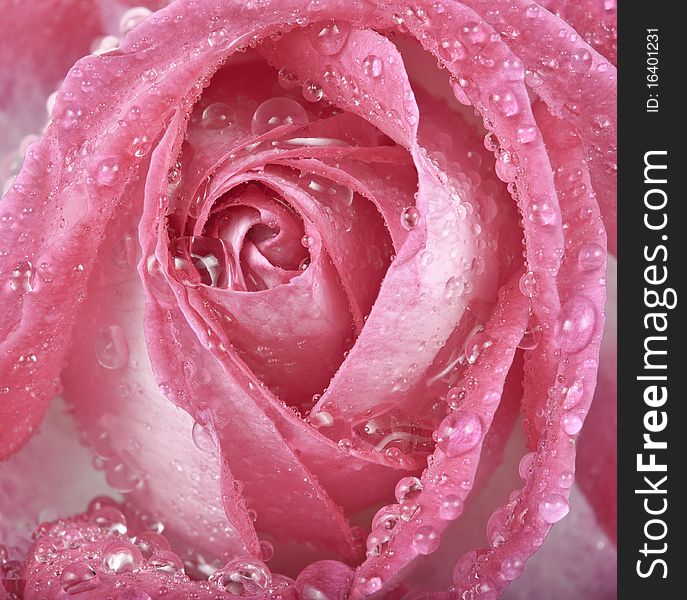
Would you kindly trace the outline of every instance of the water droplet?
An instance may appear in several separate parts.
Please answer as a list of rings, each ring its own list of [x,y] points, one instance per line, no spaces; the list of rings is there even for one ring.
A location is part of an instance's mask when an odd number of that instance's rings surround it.
[[[297,87],[298,83],[298,79],[295,73],[283,66],[278,72],[278,82],[281,87],[287,90]]]
[[[140,568],[143,558],[139,549],[131,543],[123,540],[114,542],[108,545],[103,554],[103,568],[106,572],[114,574],[122,573],[133,572]]]
[[[536,277],[534,272],[528,271],[522,275],[519,281],[519,288],[522,294],[527,297],[532,297],[536,296],[537,292],[537,282]]]
[[[9,285],[11,290],[22,293],[25,292],[31,292],[33,288],[34,269],[31,262],[25,260],[18,263],[9,273]]]
[[[571,471],[565,471],[560,474],[559,483],[560,487],[564,489],[569,489],[573,486],[574,482],[574,473]]]
[[[256,110],[253,116],[251,124],[251,128],[253,135],[261,135],[277,127],[284,125],[304,125],[308,123],[308,117],[304,108],[297,102],[291,98],[281,97],[276,97],[263,102]]]
[[[438,547],[440,543],[440,537],[437,531],[432,527],[428,525],[423,525],[417,529],[413,537],[413,546],[419,554],[426,555],[433,553]]]
[[[350,33],[351,27],[346,21],[331,21],[326,23],[317,24],[311,29],[310,38],[311,43],[314,49],[324,55],[330,56],[339,53],[344,46]]]
[[[369,55],[362,61],[362,66],[363,72],[366,76],[376,78],[380,77],[383,71],[383,63],[382,59],[375,55]]]
[[[306,248],[311,248],[314,244],[314,239],[313,237],[306,234],[306,235],[303,236],[301,240],[301,244]]]
[[[569,503],[563,496],[556,494],[549,494],[540,501],[538,509],[540,517],[546,522],[552,524],[558,522],[568,514],[569,510]]]
[[[52,561],[56,555],[56,549],[51,539],[47,536],[43,536],[36,541],[33,548],[33,553],[35,561],[41,563],[47,563]],[[1,560],[0,564],[2,564]]]
[[[536,456],[535,452],[529,452],[523,456],[519,463],[519,467],[518,469],[520,477],[524,481],[526,480],[530,472],[535,460]]]
[[[586,296],[578,294],[567,301],[561,308],[558,324],[559,342],[562,351],[573,353],[578,352],[587,347],[591,340],[596,324],[596,309],[593,302]]]
[[[552,225],[556,220],[556,213],[553,207],[546,198],[536,198],[529,207],[528,216],[529,220],[533,223],[540,226]]]
[[[575,407],[579,403],[582,398],[584,394],[584,389],[582,381],[574,381],[568,388],[564,395],[563,406],[564,410],[568,410]]]
[[[366,542],[367,556],[370,557],[385,555],[392,537],[391,532],[387,529],[382,527],[382,528],[373,529],[368,537],[367,536]]]
[[[527,17],[533,19],[538,17],[539,16],[539,12],[540,10],[538,5],[536,4],[531,4],[526,8],[525,13]]]
[[[313,81],[306,81],[302,87],[302,94],[305,100],[312,103],[320,101],[324,95],[324,91],[322,87],[317,83]]]
[[[463,502],[461,498],[453,494],[449,494],[442,498],[439,510],[439,516],[445,520],[453,520],[459,517],[463,511]]]
[[[583,421],[578,414],[564,414],[561,420],[561,426],[564,432],[569,435],[573,436],[579,433],[583,425]]]
[[[137,6],[126,11],[119,20],[119,33],[123,36],[133,29],[149,16],[152,14],[151,10],[142,6]]]
[[[482,425],[479,416],[471,411],[463,410],[459,410],[451,413],[442,421],[437,430],[436,440],[440,449],[450,457],[455,457],[464,454],[477,446],[481,439],[482,435]]]
[[[95,337],[95,351],[96,359],[101,366],[107,369],[118,369],[127,365],[129,358],[129,348],[125,333],[121,326],[117,325],[111,325],[101,330]]]
[[[504,558],[501,563],[501,573],[508,581],[512,581],[518,578],[523,573],[524,567],[524,561],[517,555],[509,555]]]
[[[420,213],[418,209],[414,206],[410,206],[405,208],[401,214],[401,223],[403,227],[407,230],[413,230],[418,223],[420,219]]]
[[[515,115],[519,112],[519,108],[517,100],[513,93],[509,91],[505,91],[492,94],[491,99],[499,113],[507,118]]]
[[[143,157],[149,153],[152,147],[152,145],[147,136],[143,135],[144,136],[138,136],[133,139],[130,145],[130,151],[135,157],[139,158]]]
[[[522,81],[525,76],[525,70],[522,62],[516,58],[508,58],[503,61],[501,65],[501,69],[506,78],[510,81]]]
[[[365,596],[371,595],[377,592],[382,588],[383,584],[382,579],[377,576],[372,576],[374,577],[364,578],[359,581],[360,590]]]
[[[112,533],[119,533],[123,535],[127,532],[127,526],[126,519],[122,513],[116,508],[113,506],[103,505],[102,507],[93,511],[90,516],[92,522],[100,528]]]
[[[603,267],[606,261],[606,251],[600,245],[593,243],[584,245],[579,251],[578,256],[578,263],[581,269],[585,271],[593,271]]]
[[[388,530],[393,530],[400,520],[401,508],[399,504],[391,504],[383,507],[376,513],[372,521],[372,531],[380,528]]]
[[[462,33],[464,40],[473,45],[481,45],[485,42],[487,37],[486,33],[479,22],[468,22],[463,25],[462,29]]]
[[[215,451],[217,447],[214,436],[209,427],[205,427],[196,421],[192,428],[192,438],[196,447],[203,452],[210,453]]]
[[[589,71],[592,65],[592,57],[590,52],[584,48],[579,48],[570,53],[568,60],[568,67],[572,72],[581,74]]]
[[[259,556],[262,561],[265,562],[269,561],[272,557],[274,553],[274,548],[272,544],[268,541],[264,540],[260,540],[259,545],[260,547],[259,552]]]
[[[183,571],[184,566],[182,561],[178,555],[167,549],[161,549],[153,552],[149,560],[149,565],[157,571],[165,572],[172,575]]]
[[[529,143],[537,139],[538,133],[538,129],[534,126],[525,126],[523,127],[518,127],[516,131],[516,140],[520,143],[524,144]]]
[[[89,564],[79,561],[67,565],[63,570],[60,577],[60,584],[64,592],[70,595],[79,593],[97,588],[100,582],[97,573]]]
[[[120,171],[117,159],[113,157],[109,157],[101,160],[98,164],[95,171],[95,178],[98,184],[109,187],[115,185],[121,178],[122,173]]]
[[[400,505],[414,503],[416,502],[423,488],[420,478],[409,476],[399,480],[395,488],[395,496],[397,501]]]
[[[111,258],[112,262],[117,269],[124,271],[128,271],[135,268],[138,251],[138,244],[136,239],[131,234],[126,234],[120,238],[113,244],[111,252]]]
[[[212,586],[235,596],[251,596],[259,594],[271,584],[271,573],[269,569],[263,562],[253,558],[236,558],[211,575],[208,581]]]
[[[521,340],[517,347],[525,350],[532,350],[536,348],[541,341],[542,333],[542,328],[538,325],[530,327],[525,331]]]
[[[146,70],[141,74],[141,78],[144,83],[148,83],[152,84],[158,81],[158,75],[157,69],[151,68]],[[133,114],[129,116],[134,116]]]
[[[334,418],[329,412],[325,411],[320,411],[310,416],[309,419],[310,424],[317,429],[324,427],[331,427],[334,423]]]
[[[226,45],[229,41],[229,34],[225,28],[218,28],[218,29],[211,31],[208,35],[207,41],[209,46],[213,48],[222,47]]]
[[[204,110],[201,117],[201,125],[207,129],[220,129],[225,128],[231,125],[235,122],[235,117],[231,107],[224,103],[220,102],[210,104]]]

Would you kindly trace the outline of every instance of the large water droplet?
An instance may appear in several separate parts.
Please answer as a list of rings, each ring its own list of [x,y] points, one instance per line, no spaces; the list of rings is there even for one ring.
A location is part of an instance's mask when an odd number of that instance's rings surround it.
[[[606,252],[603,247],[594,243],[584,245],[579,251],[578,256],[578,263],[581,269],[585,271],[594,271],[604,266],[606,259]]]
[[[192,428],[192,438],[196,447],[203,452],[211,453],[216,450],[216,442],[213,433],[209,427],[205,427],[196,421]]]
[[[229,40],[229,35],[227,30],[223,27],[212,31],[208,35],[207,41],[210,47],[214,48],[218,47],[222,47],[228,44]]]
[[[445,520],[453,520],[457,518],[462,514],[464,505],[462,500],[460,497],[453,494],[449,494],[442,498],[439,508],[439,516]]]
[[[512,581],[518,578],[522,573],[524,569],[524,562],[520,556],[516,555],[508,555],[501,561],[501,573],[508,581]]]
[[[562,416],[561,421],[561,426],[564,432],[569,435],[573,436],[579,433],[583,426],[583,422],[580,416],[576,414],[572,413],[567,413]]]
[[[277,127],[284,125],[304,125],[308,123],[308,117],[304,108],[297,102],[291,98],[283,97],[276,97],[263,102],[256,110],[253,116],[251,124],[251,130],[254,135],[261,135]]]
[[[388,530],[393,530],[399,522],[401,513],[401,507],[397,504],[393,504],[382,507],[375,515],[372,521],[372,529],[382,528]]]
[[[407,230],[412,230],[418,223],[420,219],[420,213],[418,209],[414,206],[410,206],[405,208],[401,214],[401,223],[403,227]]]
[[[306,81],[302,87],[302,95],[306,101],[314,103],[320,101],[324,96],[324,91],[322,87],[317,83],[313,81]]]
[[[101,330],[95,337],[95,351],[96,359],[101,366],[107,369],[118,369],[127,365],[129,358],[129,348],[125,333],[122,327],[118,325],[111,325]]]
[[[314,49],[324,55],[330,56],[339,53],[344,46],[350,33],[351,27],[347,22],[335,20],[328,22],[314,25],[310,33],[310,40]]]
[[[491,99],[499,113],[507,118],[515,115],[518,113],[519,108],[517,100],[514,94],[510,91],[505,91],[492,94]]]
[[[25,260],[18,263],[9,273],[9,285],[12,290],[18,292],[30,292],[33,288],[33,284],[34,270],[31,262]]]
[[[205,108],[201,116],[201,125],[207,129],[220,129],[225,128],[231,125],[235,122],[235,117],[231,107],[224,103],[220,102],[216,102],[209,105]]]
[[[109,187],[115,185],[120,179],[122,175],[119,168],[119,164],[117,159],[113,157],[108,157],[103,159],[98,163],[95,176],[97,181],[100,185]]]
[[[536,198],[529,207],[528,217],[531,222],[537,225],[544,226],[553,224],[556,219],[556,213],[550,202],[545,198]]]
[[[546,522],[552,524],[558,522],[568,514],[569,510],[569,504],[565,497],[558,494],[549,494],[540,501],[539,506],[539,516]]]
[[[395,496],[398,503],[402,505],[408,503],[415,503],[423,488],[423,486],[419,478],[410,476],[400,479],[395,488]]]
[[[100,581],[96,572],[90,565],[84,562],[78,561],[68,565],[63,570],[60,577],[60,585],[65,593],[71,595],[94,589],[98,587]]]
[[[367,77],[377,78],[381,76],[383,71],[383,63],[382,59],[375,55],[369,55],[363,60],[362,65],[363,72]]]
[[[519,288],[522,294],[527,297],[534,297],[537,293],[537,282],[535,272],[529,271],[522,275],[519,281]]]
[[[215,587],[235,596],[250,596],[259,594],[271,584],[271,573],[269,569],[263,562],[253,558],[236,558],[210,576],[209,583]]]
[[[566,352],[575,353],[587,347],[591,340],[596,323],[596,309],[593,302],[586,296],[578,294],[567,301],[561,308],[558,324],[559,341],[561,349]]]
[[[574,381],[570,385],[565,393],[563,401],[563,408],[566,410],[573,408],[579,403],[583,396],[584,392],[584,387],[582,381]]]
[[[115,574],[122,573],[133,572],[140,568],[143,558],[139,549],[131,543],[123,540],[109,544],[105,550],[103,556],[103,567],[106,572]]]
[[[126,11],[119,20],[119,33],[123,36],[133,29],[149,16],[153,13],[151,10],[142,6],[137,6]]]
[[[440,537],[437,531],[430,525],[423,525],[418,528],[413,536],[412,545],[419,554],[426,555],[433,553],[438,547],[440,543]]]
[[[440,449],[450,457],[455,457],[464,454],[472,449],[480,442],[482,434],[482,424],[479,416],[471,411],[463,410],[458,410],[448,415],[441,423],[438,428],[436,436],[436,440]]]

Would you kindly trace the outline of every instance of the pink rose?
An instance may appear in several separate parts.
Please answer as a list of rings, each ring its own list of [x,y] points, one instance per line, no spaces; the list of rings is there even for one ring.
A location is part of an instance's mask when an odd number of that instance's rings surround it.
[[[215,598],[237,596],[292,599],[562,597],[611,598],[614,592],[615,463],[595,464],[595,457],[614,450],[614,325],[603,342],[607,250],[615,252],[615,9],[606,1],[418,1],[412,7],[394,0],[181,0],[130,9],[130,1],[12,3],[0,16],[5,37],[0,53],[1,164],[6,193],[0,201],[0,459],[0,598]],[[553,525],[570,512],[578,437],[580,453],[572,513],[537,553]],[[597,413],[579,437],[598,381]],[[70,415],[48,405],[61,395]],[[49,124],[37,116],[48,98]]]

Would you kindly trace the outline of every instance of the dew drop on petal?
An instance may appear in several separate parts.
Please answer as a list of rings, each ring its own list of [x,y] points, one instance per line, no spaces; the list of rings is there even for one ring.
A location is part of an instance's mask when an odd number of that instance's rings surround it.
[[[524,144],[529,143],[536,140],[538,134],[536,126],[522,126],[517,128],[516,133],[516,138],[518,142]]]
[[[278,72],[278,82],[280,86],[284,89],[288,90],[297,87],[298,83],[298,79],[295,73],[283,66]]]
[[[216,451],[216,444],[215,439],[209,427],[205,427],[196,421],[192,428],[192,438],[196,447],[203,452],[210,453]]]
[[[119,20],[119,33],[123,36],[133,29],[149,16],[153,13],[151,10],[142,6],[137,6],[126,11]]]
[[[234,596],[252,596],[262,593],[271,583],[272,577],[269,569],[262,561],[250,557],[233,559],[222,568],[212,574],[208,580],[211,586],[226,592]]]
[[[506,78],[510,81],[520,81],[524,79],[525,75],[525,70],[521,61],[516,58],[508,58],[503,61],[501,65],[501,69]]]
[[[375,55],[369,55],[363,60],[362,65],[363,72],[367,77],[377,78],[381,76],[383,71],[383,63],[382,59]]]
[[[582,381],[575,381],[570,384],[564,395],[563,402],[563,408],[566,410],[573,408],[579,403],[583,396],[584,391],[584,387]]]
[[[457,518],[462,514],[463,508],[463,502],[460,497],[452,494],[449,494],[442,498],[439,508],[439,517],[445,520],[453,520]]]
[[[553,224],[556,220],[556,213],[553,207],[546,198],[536,198],[529,207],[528,217],[531,222],[537,225],[544,226]]]
[[[502,116],[509,117],[516,115],[519,110],[518,101],[511,91],[505,91],[492,94],[491,99],[497,110]]]
[[[215,102],[206,107],[201,116],[201,125],[207,129],[220,129],[225,128],[231,125],[236,121],[232,109],[227,104],[220,102]]]
[[[95,354],[97,362],[103,367],[107,369],[118,369],[124,367],[128,363],[129,357],[129,348],[125,333],[121,326],[117,325],[111,325],[101,330],[95,337]]]
[[[580,432],[583,426],[583,422],[579,415],[573,413],[569,413],[563,415],[561,419],[561,426],[564,432],[569,435],[573,436]]]
[[[508,581],[512,581],[518,578],[523,573],[524,567],[524,562],[520,556],[516,555],[508,555],[501,561],[501,573]]]
[[[10,271],[8,279],[10,290],[17,292],[30,292],[33,288],[34,269],[32,263],[28,261],[21,261]]]
[[[314,25],[311,30],[310,35],[310,41],[314,49],[323,55],[330,56],[336,54],[342,50],[347,40],[351,30],[351,26],[347,22],[335,20]]]
[[[573,486],[574,482],[574,473],[570,471],[564,471],[560,476],[559,480],[559,484],[561,488],[565,489],[569,489]]]
[[[540,517],[546,522],[552,524],[558,522],[568,514],[569,510],[569,504],[565,497],[558,494],[549,494],[540,501],[538,509]]]
[[[437,430],[436,440],[440,449],[450,457],[454,457],[459,456],[473,449],[480,442],[482,435],[482,424],[478,415],[471,411],[463,410],[459,410],[451,413],[442,421]]]
[[[413,546],[419,554],[426,555],[433,553],[438,547],[440,543],[440,537],[437,531],[430,525],[425,525],[418,527],[413,536]]]
[[[420,219],[420,213],[418,209],[414,206],[410,206],[405,208],[401,214],[401,223],[403,227],[407,230],[413,230],[418,223]]]
[[[302,105],[290,98],[284,97],[274,97],[262,103],[256,110],[252,118],[251,127],[253,135],[261,135],[277,127],[284,125],[304,125],[308,123],[308,117],[306,112]]]
[[[395,488],[395,495],[397,502],[401,505],[408,503],[414,503],[422,490],[423,486],[419,478],[411,476],[407,476],[399,480]]]
[[[528,271],[522,275],[519,281],[519,288],[522,294],[527,297],[534,297],[537,293],[537,282],[536,277],[534,272]]]
[[[123,540],[111,543],[105,550],[103,556],[103,568],[106,572],[114,574],[132,572],[136,570],[141,566],[143,559],[141,552],[136,546],[129,542]]]
[[[324,96],[324,91],[322,87],[317,83],[312,81],[307,81],[303,84],[302,91],[302,95],[306,101],[314,103],[320,101]]]
[[[558,325],[559,341],[561,349],[566,352],[575,353],[587,347],[591,340],[596,324],[596,309],[593,302],[586,296],[578,294],[567,301],[561,308]]]
[[[109,157],[101,160],[98,164],[96,170],[96,180],[100,185],[109,187],[114,185],[119,181],[121,174],[118,161],[113,157]]]
[[[65,566],[60,576],[60,584],[63,592],[70,595],[77,594],[97,588],[100,582],[97,574],[93,567],[84,562],[78,561]]]
[[[583,271],[593,271],[603,267],[606,261],[606,251],[600,245],[593,243],[584,245],[579,251],[578,256],[578,264]]]
[[[218,28],[218,29],[211,31],[208,35],[207,41],[209,46],[213,48],[225,46],[229,41],[229,34],[225,28]]]
[[[536,454],[533,452],[529,452],[523,456],[519,463],[518,471],[521,478],[524,482],[528,478],[535,460]]]

